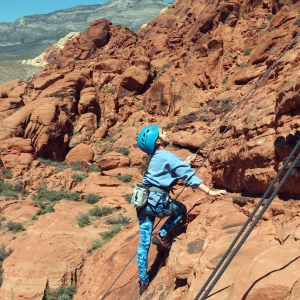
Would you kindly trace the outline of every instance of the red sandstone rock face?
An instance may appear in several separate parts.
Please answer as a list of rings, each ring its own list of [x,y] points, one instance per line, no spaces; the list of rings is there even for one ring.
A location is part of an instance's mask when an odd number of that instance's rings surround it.
[[[75,299],[100,299],[137,249],[138,229],[135,212],[126,199],[132,192],[132,186],[142,178],[137,169],[144,154],[136,147],[136,136],[141,128],[150,123],[157,123],[166,128],[174,146],[168,149],[183,158],[202,147],[192,167],[197,167],[209,153],[208,159],[197,173],[207,184],[225,188],[231,193],[225,198],[214,198],[186,189],[179,199],[188,206],[189,215],[174,233],[173,246],[165,262],[162,255],[152,246],[149,253],[149,266],[154,277],[143,299],[193,299],[258,201],[256,197],[242,197],[240,193],[263,194],[293,148],[299,134],[299,38],[277,63],[249,100],[245,98],[267,69],[271,66],[299,31],[299,3],[294,1],[223,1],[216,3],[178,0],[163,13],[136,33],[119,25],[113,26],[109,20],[95,20],[85,32],[68,42],[63,49],[50,56],[48,66],[29,81],[13,80],[0,86],[0,177],[16,189],[24,187],[29,194],[26,201],[12,195],[1,207],[0,211],[6,219],[2,222],[18,221],[26,227],[27,231],[14,234],[3,229],[0,241],[15,251],[3,262],[4,282],[0,290],[0,299],[42,299],[46,288],[75,284],[77,288]],[[288,201],[275,200],[213,290],[211,299],[278,299],[294,300],[299,298],[298,250],[299,236],[299,208],[294,195],[300,193],[298,173],[294,172],[281,189]],[[107,231],[106,217],[95,220],[93,224],[82,228],[76,226],[78,212],[85,212],[94,206],[81,201],[90,193],[103,197],[97,205],[114,207],[130,218],[132,223],[108,243],[89,256],[87,252],[100,232]],[[55,212],[32,220],[40,207],[30,199],[43,186],[50,190],[78,192],[80,202],[63,201],[55,205]],[[135,259],[115,284],[107,299],[139,299]],[[228,125],[228,130],[210,154],[210,149]],[[243,98],[247,100],[235,110],[231,118],[226,118]],[[128,183],[121,181],[123,175],[131,175],[132,181]],[[182,189],[183,183],[179,182],[175,189],[177,193]]]

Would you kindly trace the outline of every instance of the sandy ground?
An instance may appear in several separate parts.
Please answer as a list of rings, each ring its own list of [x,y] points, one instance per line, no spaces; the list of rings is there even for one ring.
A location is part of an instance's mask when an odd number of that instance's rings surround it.
[[[7,60],[5,61],[0,61],[0,84],[1,84],[7,81],[18,78],[19,79],[29,79],[36,73],[43,69],[38,67],[23,64],[15,60]]]

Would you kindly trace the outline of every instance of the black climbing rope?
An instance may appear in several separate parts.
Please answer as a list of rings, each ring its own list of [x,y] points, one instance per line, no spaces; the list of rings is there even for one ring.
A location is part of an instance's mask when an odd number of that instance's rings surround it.
[[[236,243],[240,238],[242,234],[258,210],[259,209],[279,178],[286,169],[288,170],[270,197],[266,202],[261,210],[253,222],[228,259],[214,280],[208,288],[205,293],[201,300],[203,300],[207,298],[210,292],[222,275],[243,244],[246,240],[260,219],[275,197],[282,186],[294,169],[298,164],[300,160],[300,152],[297,156],[292,165],[288,167],[288,164],[296,152],[300,145],[300,138],[296,145],[293,149],[289,156],[286,160],[284,164],[275,177],[269,186],[267,190],[254,209],[243,226],[226,252],[223,256],[214,270],[201,289],[197,295],[194,299],[197,300],[202,294],[209,283],[215,275],[233,248]]]
[[[265,199],[282,173],[287,166],[292,157],[297,149],[298,142],[295,147],[281,169],[278,173],[259,202],[252,213],[250,215],[248,219],[241,229],[240,231],[216,267],[199,292],[196,297],[195,300],[199,299],[200,296],[217,272],[239,239],[246,228]],[[259,80],[257,86],[258,86],[263,82],[266,77],[266,73],[269,74],[275,65],[285,52],[289,49],[299,36],[300,31],[280,55],[278,58],[271,66],[266,72]],[[205,293],[204,297],[207,297],[207,296],[213,287],[218,281],[214,280],[209,289],[210,290]],[[216,279],[220,278],[222,274],[220,274]],[[289,170],[289,173],[293,170]],[[201,300],[204,299],[206,298],[201,298]],[[231,262],[229,260],[228,264]],[[279,185],[280,187],[283,185]]]

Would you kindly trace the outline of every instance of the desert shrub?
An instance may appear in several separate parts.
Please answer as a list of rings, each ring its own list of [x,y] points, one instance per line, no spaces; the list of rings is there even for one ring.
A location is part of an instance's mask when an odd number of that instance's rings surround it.
[[[100,200],[102,198],[99,195],[95,194],[89,194],[85,196],[83,200],[85,202],[90,204],[94,204]]]
[[[7,198],[14,197],[18,198],[18,192],[13,190],[13,186],[11,184],[7,184],[2,181],[0,181],[0,197],[2,196]]]
[[[0,213],[0,228],[1,230],[5,229],[5,227],[4,223],[3,223],[6,219],[5,215],[2,213]]]
[[[233,106],[232,101],[233,101],[232,98],[229,97],[225,99],[221,102],[221,107],[222,111],[227,113],[227,112],[231,111]]]
[[[40,209],[38,213],[39,215],[43,215],[47,213],[50,213],[55,211],[54,208],[55,203],[52,205],[47,205],[43,202],[39,200],[40,201],[36,201],[40,208]]]
[[[134,194],[126,194],[124,197],[127,202],[130,203],[131,203],[132,195]]]
[[[294,21],[293,25],[299,25],[300,23],[300,18],[298,18]]]
[[[92,222],[92,217],[96,217],[97,218],[108,215],[116,211],[115,210],[114,208],[107,207],[103,207],[95,206],[94,208],[85,213],[79,213],[79,215],[77,217],[77,222],[80,227],[83,227],[91,224]]]
[[[38,216],[34,215],[30,218],[33,220],[37,220],[38,218]]]
[[[244,56],[246,56],[250,55],[250,54],[252,50],[251,48],[247,48],[244,52]]]
[[[14,197],[18,198],[19,193],[20,194],[23,196],[27,195],[29,193],[25,190],[23,182],[20,180],[16,180],[13,185],[9,184],[5,184],[4,182],[0,181],[0,197],[3,196],[7,198]]]
[[[46,290],[46,300],[72,300],[74,295],[76,291],[76,287],[72,285],[70,286],[62,286],[58,288],[54,289],[50,289]]]
[[[116,224],[125,225],[129,224],[131,219],[127,217],[122,215],[122,214],[117,215],[119,216],[106,220],[106,222],[104,223],[111,225]]]
[[[53,206],[49,205],[51,206],[46,206],[46,208],[42,210],[41,214],[43,214],[50,213],[55,211],[54,206]]]
[[[2,266],[3,262],[12,252],[12,251],[10,248],[7,252],[5,249],[5,245],[3,243],[0,247],[0,286],[2,285],[3,281],[2,274],[3,276],[3,271]]]
[[[36,195],[33,196],[33,200],[36,201],[46,201],[53,202],[58,201],[64,199],[70,200],[77,201],[79,200],[78,195],[76,192],[72,193],[68,191],[59,191],[49,190],[46,188],[42,188],[38,190]]]
[[[89,212],[85,213],[79,213],[79,215],[77,217],[77,222],[80,227],[83,227],[91,224],[91,221]]]
[[[228,80],[228,76],[225,76],[222,82],[222,84],[226,84],[227,80]]]
[[[260,27],[260,29],[264,29],[269,25],[265,24],[261,24]]]
[[[114,135],[116,134],[110,134],[105,138],[104,137],[103,142],[108,142],[106,141],[113,143],[115,142]]]
[[[68,166],[66,162],[61,162],[53,161],[49,159],[39,158],[37,158],[38,161],[43,164],[49,166],[53,167],[57,167],[61,169],[67,168]]]
[[[108,242],[110,240],[118,233],[123,229],[123,226],[120,224],[114,224],[110,226],[110,230],[109,231],[100,233],[100,235],[104,241],[104,242]]]
[[[126,156],[130,155],[129,154],[129,149],[124,147],[122,147],[117,149],[116,148],[116,152],[120,153]]]
[[[241,65],[242,68],[246,68],[252,65],[248,63],[244,63]]]
[[[102,169],[96,164],[92,164],[90,170],[90,172],[98,172],[102,173]]]
[[[100,217],[108,215],[113,213],[114,211],[115,213],[115,209],[110,207],[102,206],[104,207],[95,206],[93,209],[89,210],[89,214],[92,216]]]
[[[76,171],[82,171],[82,169],[80,161],[74,161],[76,162],[72,162],[71,165],[72,169]]]
[[[108,91],[108,93],[113,94],[115,94],[115,89],[111,88],[109,88]]]
[[[25,229],[21,223],[14,222],[10,221],[11,222],[8,222],[6,226],[9,231],[17,232],[20,231],[24,231]]]
[[[3,168],[3,175],[5,179],[11,179],[12,178],[12,174],[11,171],[5,168]]]
[[[76,173],[71,176],[75,181],[80,182],[84,180],[84,179],[88,177],[88,174],[84,173],[80,174]]]
[[[130,182],[132,179],[132,175],[128,174],[123,174],[125,175],[119,175],[115,178],[123,182]]]
[[[88,253],[89,255],[94,254],[92,253],[106,243],[102,242],[104,241],[98,240],[94,240],[96,241],[93,241],[91,249],[88,250]]]

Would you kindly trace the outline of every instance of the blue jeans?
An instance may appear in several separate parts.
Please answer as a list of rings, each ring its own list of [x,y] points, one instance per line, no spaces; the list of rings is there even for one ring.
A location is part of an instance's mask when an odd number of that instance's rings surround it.
[[[158,233],[162,236],[166,236],[171,229],[182,220],[182,219],[186,214],[187,210],[184,204],[180,202],[170,199],[170,201],[160,202],[155,206],[148,203],[138,212],[138,216],[140,231],[140,239],[138,248],[137,253],[137,263],[140,282],[142,285],[149,282],[147,271],[148,265],[148,253],[151,241],[152,230],[155,217],[163,218],[167,216],[170,216],[166,221],[161,228]]]

